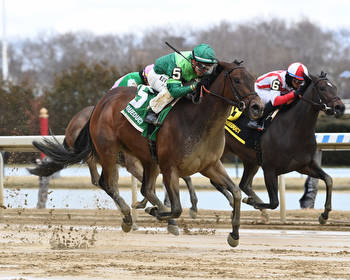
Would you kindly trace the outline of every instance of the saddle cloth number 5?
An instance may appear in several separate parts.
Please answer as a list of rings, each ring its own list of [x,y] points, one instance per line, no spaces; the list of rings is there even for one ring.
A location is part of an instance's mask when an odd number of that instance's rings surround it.
[[[143,106],[143,104],[147,101],[148,97],[148,93],[144,91],[144,86],[141,86],[141,88],[139,88],[137,95],[130,103],[135,109],[138,109]]]

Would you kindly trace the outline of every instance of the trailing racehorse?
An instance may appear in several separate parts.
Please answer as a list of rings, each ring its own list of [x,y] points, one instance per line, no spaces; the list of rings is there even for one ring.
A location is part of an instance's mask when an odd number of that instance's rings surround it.
[[[266,131],[261,137],[260,150],[257,151],[244,145],[226,131],[226,144],[224,154],[229,153],[234,153],[242,160],[244,167],[244,171],[239,186],[249,197],[243,200],[245,202],[258,209],[274,209],[279,206],[278,195],[278,175],[284,174],[293,171],[297,171],[315,178],[322,179],[326,185],[326,196],[325,209],[319,218],[319,223],[325,224],[328,218],[328,214],[331,210],[332,178],[321,169],[314,156],[316,151],[315,128],[318,115],[321,110],[328,115],[334,115],[339,118],[344,112],[345,106],[337,95],[337,87],[327,79],[326,74],[322,72],[319,77],[311,76],[311,80],[301,99],[297,100],[288,110],[280,110]],[[254,176],[258,170],[260,164],[264,173],[265,184],[269,195],[270,203],[263,203],[258,197],[252,189],[252,181]]]
[[[254,77],[239,63],[230,63],[220,62],[212,76],[212,80],[207,93],[201,92],[204,96],[200,104],[194,105],[185,99],[180,99],[169,113],[157,135],[157,149],[158,165],[153,160],[150,152],[147,139],[140,134],[120,113],[135,96],[135,88],[117,88],[110,93],[103,96],[96,106],[88,123],[82,130],[74,144],[74,151],[66,150],[63,146],[56,143],[48,142],[43,144],[33,143],[37,148],[58,163],[66,165],[72,164],[84,159],[92,151],[97,157],[102,167],[102,172],[99,184],[115,202],[119,207],[124,216],[122,225],[122,229],[127,233],[133,225],[129,207],[119,194],[117,187],[117,171],[115,162],[120,150],[126,152],[138,158],[143,166],[143,180],[141,192],[155,207],[149,211],[160,220],[171,220],[180,216],[182,209],[179,197],[179,177],[188,176],[198,172],[209,178],[228,200],[233,208],[232,215],[232,231],[228,237],[228,243],[232,246],[237,246],[239,242],[240,210],[241,198],[240,190],[232,181],[226,172],[220,160],[225,144],[224,124],[230,112],[232,105],[243,107],[249,116],[254,119],[261,116],[263,107],[260,99],[254,91]],[[171,202],[171,212],[167,209],[155,194],[155,181],[160,171]],[[202,85],[201,90],[205,89]]]
[[[89,120],[95,106],[89,106],[84,108],[73,116],[65,131],[64,145],[67,149],[71,149],[80,132]],[[129,173],[142,183],[143,168],[138,159],[131,155],[120,151],[117,161],[117,164],[125,167]],[[48,160],[42,162],[32,169],[27,169],[31,174],[45,177],[50,176],[56,172],[66,167],[62,164],[58,164],[53,161]],[[189,212],[191,217],[195,218],[197,214],[197,204],[198,200],[190,177],[182,178],[185,182],[189,190],[191,203],[192,205]],[[98,182],[100,177],[97,168],[96,158],[92,155],[89,155],[85,160],[89,168],[92,184],[98,186]],[[140,202],[136,203],[135,208],[145,208],[148,199],[144,199]]]

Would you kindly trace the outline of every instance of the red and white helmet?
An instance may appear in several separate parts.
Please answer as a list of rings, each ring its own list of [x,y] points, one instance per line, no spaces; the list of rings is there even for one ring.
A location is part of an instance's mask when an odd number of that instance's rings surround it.
[[[306,66],[299,62],[295,62],[288,66],[287,73],[294,78],[300,80],[304,80],[304,75],[308,76],[308,70],[306,67]]]

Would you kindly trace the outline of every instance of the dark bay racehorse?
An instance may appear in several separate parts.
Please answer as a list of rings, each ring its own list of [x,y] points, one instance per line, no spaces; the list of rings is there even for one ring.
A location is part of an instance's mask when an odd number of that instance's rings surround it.
[[[220,191],[224,193],[233,208],[232,217],[232,231],[228,237],[228,243],[233,247],[238,245],[239,241],[240,212],[241,196],[240,190],[232,181],[226,172],[220,160],[225,144],[224,124],[230,112],[232,105],[245,106],[247,114],[254,119],[261,116],[263,107],[260,99],[254,91],[254,77],[242,66],[238,63],[231,63],[219,62],[209,89],[209,93],[204,96],[201,104],[195,105],[182,98],[170,112],[157,135],[157,151],[159,166],[153,161],[149,148],[148,142],[120,113],[135,95],[135,88],[117,88],[110,93],[103,96],[96,106],[93,112],[88,125],[84,127],[74,144],[74,151],[66,150],[63,146],[53,142],[40,143],[34,142],[35,146],[56,162],[66,165],[73,164],[85,158],[92,151],[97,157],[102,167],[102,172],[99,184],[115,202],[119,207],[124,216],[122,225],[122,229],[126,232],[130,231],[132,224],[130,209],[118,192],[116,161],[119,151],[130,153],[139,159],[143,167],[143,181],[141,192],[155,207],[149,212],[161,220],[170,220],[179,217],[182,211],[179,195],[179,177],[184,177],[199,172],[210,179]],[[155,182],[160,170],[163,175],[163,180],[171,202],[171,212],[167,209],[155,194]]]
[[[321,110],[327,114],[339,117],[344,113],[345,107],[343,103],[337,95],[337,87],[329,81],[323,72],[319,77],[311,76],[311,81],[302,98],[294,103],[289,110],[281,110],[277,115],[261,138],[261,164],[264,174],[265,184],[269,195],[270,203],[263,203],[258,197],[252,189],[252,181],[259,167],[258,157],[257,152],[253,149],[247,147],[238,141],[226,131],[226,144],[224,154],[229,153],[234,153],[242,160],[244,167],[244,171],[239,186],[249,197],[242,200],[258,209],[273,209],[277,208],[279,204],[278,195],[278,175],[284,174],[293,171],[308,175],[312,177],[322,179],[326,185],[326,196],[325,209],[319,218],[319,223],[325,224],[328,218],[328,214],[331,210],[332,178],[321,169],[314,156],[316,151],[315,128],[318,115]]]
[[[80,132],[89,120],[95,106],[89,106],[84,108],[73,116],[66,129],[65,132],[64,146],[68,149],[73,148],[74,143],[79,135]],[[138,180],[142,183],[143,169],[141,164],[137,158],[129,154],[120,151],[117,161],[117,164],[126,168],[128,172],[134,176]],[[53,161],[47,160],[49,161],[44,161],[32,169],[27,169],[31,174],[45,177],[50,176],[56,172],[66,167],[62,164],[58,164]],[[197,204],[198,200],[189,176],[183,178],[189,190],[191,203],[192,205],[189,213],[192,218],[196,218],[197,212]],[[98,186],[98,183],[100,176],[98,172],[96,159],[93,155],[89,155],[85,160],[88,165],[91,177],[92,184]],[[145,208],[148,199],[144,199],[140,202],[136,203],[135,207],[136,209]]]

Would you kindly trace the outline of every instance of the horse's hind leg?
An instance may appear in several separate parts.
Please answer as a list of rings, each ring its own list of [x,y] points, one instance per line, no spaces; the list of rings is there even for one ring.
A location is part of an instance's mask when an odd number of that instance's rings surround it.
[[[243,161],[244,169],[243,175],[240,181],[239,187],[248,197],[243,199],[243,202],[249,204],[249,205],[253,205],[256,203],[263,203],[263,202],[254,191],[252,188],[252,183],[253,179],[259,168],[259,166],[254,163],[246,162]],[[269,222],[269,216],[266,209],[260,209],[261,213],[261,220],[264,224]]]
[[[86,161],[87,164],[90,172],[91,178],[91,183],[96,186],[98,186],[98,184],[100,176],[98,173],[97,168],[96,161],[94,157],[93,156],[89,156]]]
[[[132,227],[132,220],[130,208],[126,203],[119,193],[117,186],[119,176],[117,166],[115,160],[111,160],[107,161],[102,161],[101,163],[102,167],[102,171],[100,179],[99,184],[114,201],[124,216],[122,224],[122,228],[124,232],[129,232]],[[114,157],[109,157],[112,158]]]
[[[306,174],[312,177],[320,179],[324,181],[326,186],[326,197],[325,208],[324,212],[320,215],[319,219],[319,223],[321,224],[325,224],[327,222],[329,213],[332,210],[331,201],[332,196],[333,180],[327,173],[326,174],[314,159],[309,166],[309,167],[304,170],[298,171],[301,173]]]
[[[234,247],[238,246],[239,242],[240,213],[241,203],[241,192],[239,188],[235,185],[228,175],[220,161],[217,161],[216,163],[200,173],[207,177],[213,182],[213,183],[226,197],[229,201],[232,206],[232,199],[233,199],[233,209],[231,218],[232,226],[232,231],[229,235],[227,240],[230,246]],[[233,198],[229,196],[227,190],[230,190]]]

